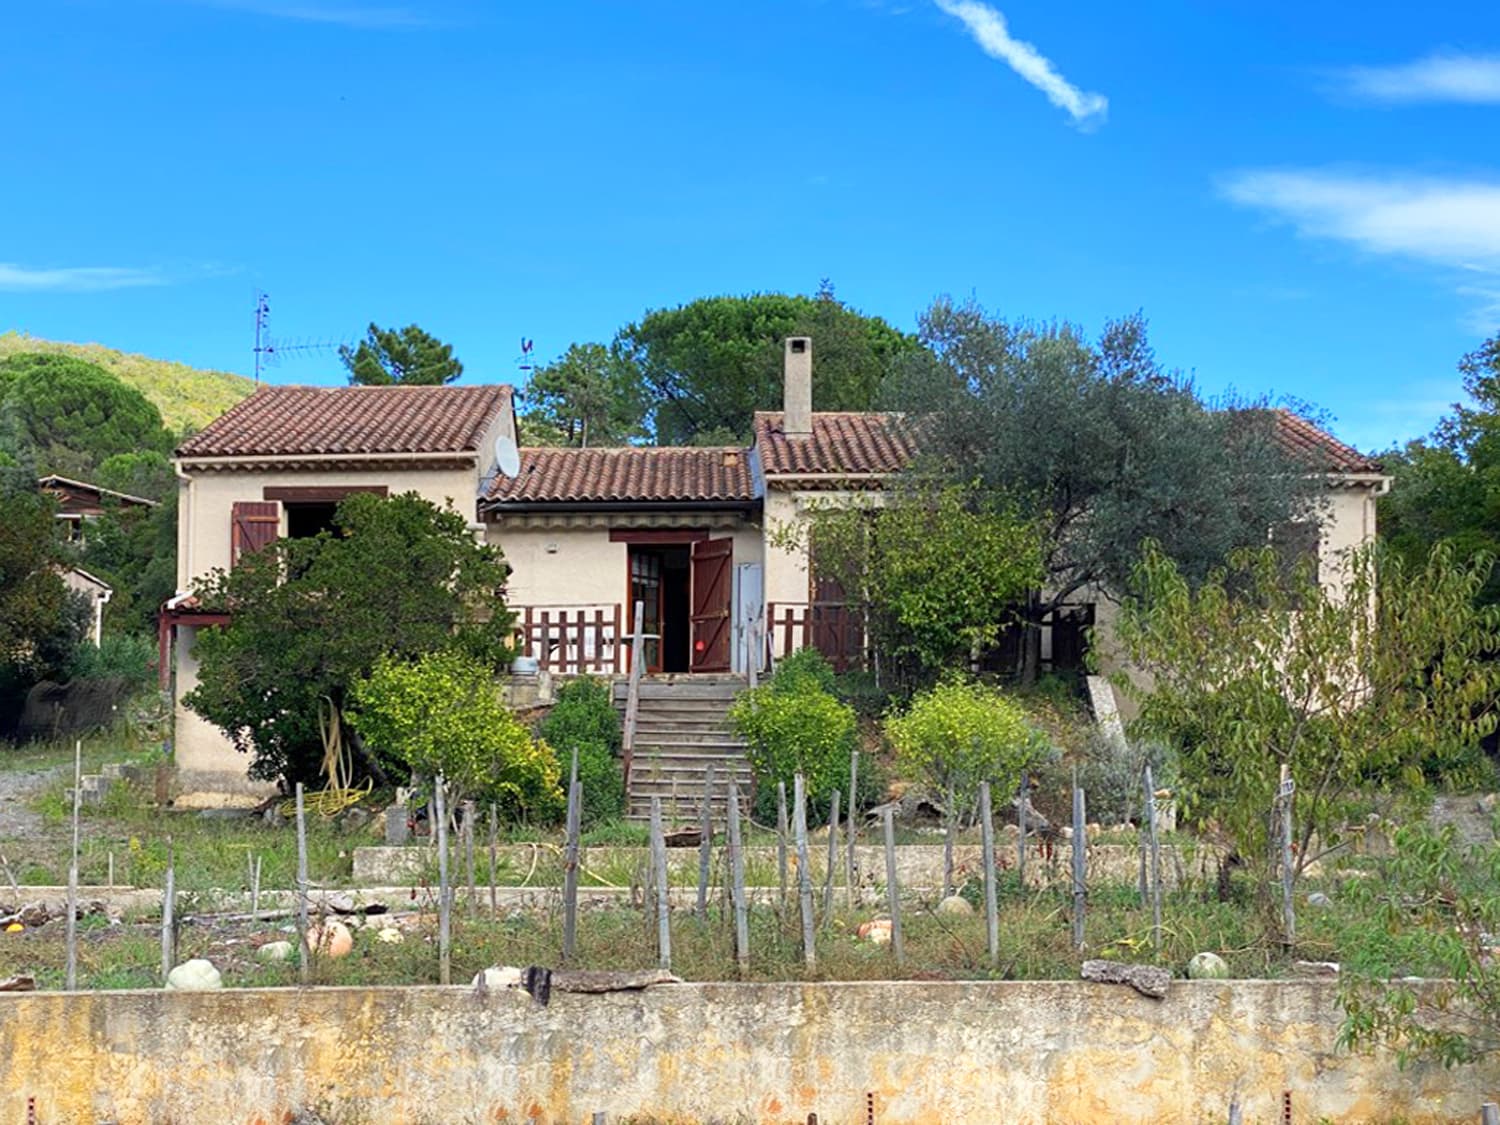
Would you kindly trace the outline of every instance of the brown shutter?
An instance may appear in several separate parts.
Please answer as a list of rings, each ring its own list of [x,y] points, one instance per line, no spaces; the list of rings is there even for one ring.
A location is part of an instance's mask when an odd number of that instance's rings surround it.
[[[278,537],[280,522],[280,504],[274,501],[236,501],[232,506],[231,566],[236,565],[243,555],[257,551],[268,545]]]

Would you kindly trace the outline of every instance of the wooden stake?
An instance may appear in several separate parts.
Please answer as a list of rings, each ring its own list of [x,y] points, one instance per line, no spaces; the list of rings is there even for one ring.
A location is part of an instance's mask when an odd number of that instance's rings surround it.
[[[108,852],[107,885],[109,889],[113,890],[115,881],[114,868],[114,858],[112,850]]]
[[[994,845],[994,830],[990,788],[988,782],[981,782],[979,789],[982,861],[984,889],[987,948],[992,965],[997,965],[999,958],[997,892],[997,876]]]
[[[671,949],[669,887],[666,851],[663,832],[661,802],[658,794],[651,797],[651,845],[652,865],[656,895],[659,964],[662,969],[671,971]]]
[[[1484,1102],[1481,1107],[1481,1125],[1500,1125],[1500,1104],[1492,1102]]]
[[[258,919],[260,910],[259,905],[260,890],[262,867],[262,857],[256,855],[254,859],[251,878],[251,914]]]
[[[1017,860],[1018,883],[1023,896],[1026,890],[1026,871],[1029,793],[1029,774],[1023,770],[1021,777],[1017,818],[1018,831]]]
[[[1162,930],[1162,901],[1160,847],[1156,816],[1155,795],[1151,765],[1145,764],[1143,776],[1147,838],[1152,858],[1151,871],[1152,936],[1154,951],[1159,954],[1161,950]]]
[[[3,852],[0,852],[0,871],[3,871],[8,884],[10,885],[15,900],[19,903],[20,899],[20,890],[17,881],[11,868]]]
[[[640,683],[645,663],[643,628],[644,602],[636,600],[634,608],[630,666],[628,680],[627,697],[622,736],[622,764],[625,785],[628,799],[640,698]]]
[[[297,782],[295,788],[295,808],[298,857],[297,880],[299,955],[299,981],[305,985],[310,981],[311,951],[308,945],[308,872],[304,794],[303,783]]]
[[[793,813],[798,865],[798,887],[805,968],[814,969],[816,961],[815,925],[807,827],[805,779],[799,771],[794,777],[794,808]]]
[[[857,749],[851,752],[850,786],[848,803],[846,869],[845,873],[848,907],[851,911],[855,906],[857,894],[855,853],[858,828],[858,769],[859,753]]]
[[[777,787],[777,852],[779,883],[778,912],[779,921],[784,928],[786,911],[786,901],[788,890],[788,815],[785,783],[778,780]]]
[[[953,893],[954,849],[956,825],[954,788],[950,783],[947,793],[947,805],[945,813],[944,862],[942,892],[942,897],[946,899]]]
[[[581,824],[582,783],[575,779],[570,785],[565,825],[566,837],[564,859],[564,925],[562,958],[565,964],[573,958],[576,946],[576,929],[579,869],[579,847]]]
[[[172,969],[175,951],[174,930],[175,877],[173,844],[170,834],[166,839],[168,857],[163,889],[161,943],[162,975],[164,985]]]
[[[495,803],[491,802],[488,811],[489,888],[492,917],[498,915],[497,884],[497,816]]]
[[[709,879],[711,869],[712,833],[711,800],[714,791],[715,771],[714,763],[710,762],[707,767],[707,774],[700,809],[699,879],[696,908],[698,917],[702,920],[706,920]]]
[[[841,793],[837,788],[831,794],[830,814],[828,826],[828,845],[822,907],[823,913],[823,925],[825,929],[831,925],[833,913],[835,871],[838,865],[838,846]]]
[[[904,964],[904,947],[900,919],[899,885],[898,886],[893,815],[892,810],[887,808],[884,813],[884,834],[888,906],[891,917],[892,947],[897,965]]]
[[[466,798],[461,805],[464,819],[463,830],[463,842],[465,857],[467,889],[468,887],[467,911],[471,920],[475,917],[477,910],[477,888],[475,868],[474,836],[473,827],[477,814],[475,802]]]
[[[728,844],[731,874],[731,894],[735,925],[735,944],[737,965],[742,975],[748,971],[750,958],[745,883],[745,870],[740,818],[739,792],[732,774],[728,786]]]
[[[1295,786],[1290,774],[1289,764],[1281,764],[1278,793],[1282,908],[1283,917],[1284,943],[1288,948],[1296,944],[1296,927],[1293,894],[1293,882],[1294,870],[1292,854],[1293,836],[1293,809]]]
[[[1084,790],[1077,784],[1077,771],[1075,766],[1072,796],[1073,829],[1072,844],[1072,896],[1073,900],[1072,937],[1075,950],[1083,951],[1085,938],[1086,883],[1086,811]]]
[[[451,984],[451,908],[452,900],[449,884],[449,847],[445,784],[443,776],[438,774],[434,786],[434,797],[436,809],[439,869],[439,962],[440,982],[443,986]]]
[[[66,955],[66,988],[71,992],[77,987],[77,922],[78,862],[80,834],[81,782],[81,739],[75,742],[75,767],[72,810],[72,833],[67,896]]]

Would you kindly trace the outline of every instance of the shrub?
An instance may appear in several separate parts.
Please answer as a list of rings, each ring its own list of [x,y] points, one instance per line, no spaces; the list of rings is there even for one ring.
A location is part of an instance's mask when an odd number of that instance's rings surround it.
[[[938,794],[953,788],[959,809],[975,807],[980,782],[989,781],[996,801],[1017,789],[1021,771],[1045,759],[1048,749],[1045,737],[1031,725],[1022,706],[992,687],[951,678],[916,696],[907,711],[886,717],[885,734],[896,749],[902,771],[929,784]]]
[[[488,667],[456,652],[438,651],[409,662],[383,657],[369,675],[355,683],[347,720],[375,750],[429,777],[443,774],[455,801],[467,798],[496,803],[510,816],[554,818],[562,804],[559,765],[549,745],[533,739],[527,728],[499,702]]]
[[[80,645],[70,662],[69,671],[72,678],[94,680],[116,678],[126,681],[133,690],[141,690],[151,686],[155,679],[156,647],[148,637],[122,633],[105,633],[98,648],[91,644]]]
[[[737,697],[728,714],[732,725],[748,745],[747,754],[755,780],[754,814],[767,823],[775,817],[777,782],[785,783],[790,798],[796,772],[805,778],[809,819],[826,818],[834,788],[848,795],[850,757],[857,744],[857,726],[854,710],[834,697],[825,685],[833,681],[832,669],[820,655],[804,656],[805,649],[783,661],[770,681]]]
[[[622,771],[616,759],[622,740],[621,722],[612,702],[610,684],[594,677],[580,677],[567,683],[559,690],[556,704],[538,726],[538,733],[556,752],[560,772],[565,777],[570,768],[572,751],[576,748],[579,755],[579,776],[583,789],[582,824],[588,826],[618,818],[624,814],[626,797]]]

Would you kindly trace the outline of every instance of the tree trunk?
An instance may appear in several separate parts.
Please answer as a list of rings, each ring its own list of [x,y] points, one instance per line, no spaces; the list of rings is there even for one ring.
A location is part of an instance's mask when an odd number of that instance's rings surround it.
[[[356,731],[348,729],[349,742],[355,756],[363,765],[378,787],[387,787],[391,784],[389,778],[376,758],[363,743],[362,739]]]

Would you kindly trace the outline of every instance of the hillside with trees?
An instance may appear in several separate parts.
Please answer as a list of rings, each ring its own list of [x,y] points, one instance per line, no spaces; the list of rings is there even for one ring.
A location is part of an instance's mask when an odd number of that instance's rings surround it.
[[[62,354],[94,364],[140,392],[157,408],[166,427],[174,433],[200,429],[251,393],[255,386],[250,378],[228,372],[196,368],[186,364],[124,352],[97,344],[81,344],[46,340],[21,332],[0,332],[0,362],[19,354]]]

